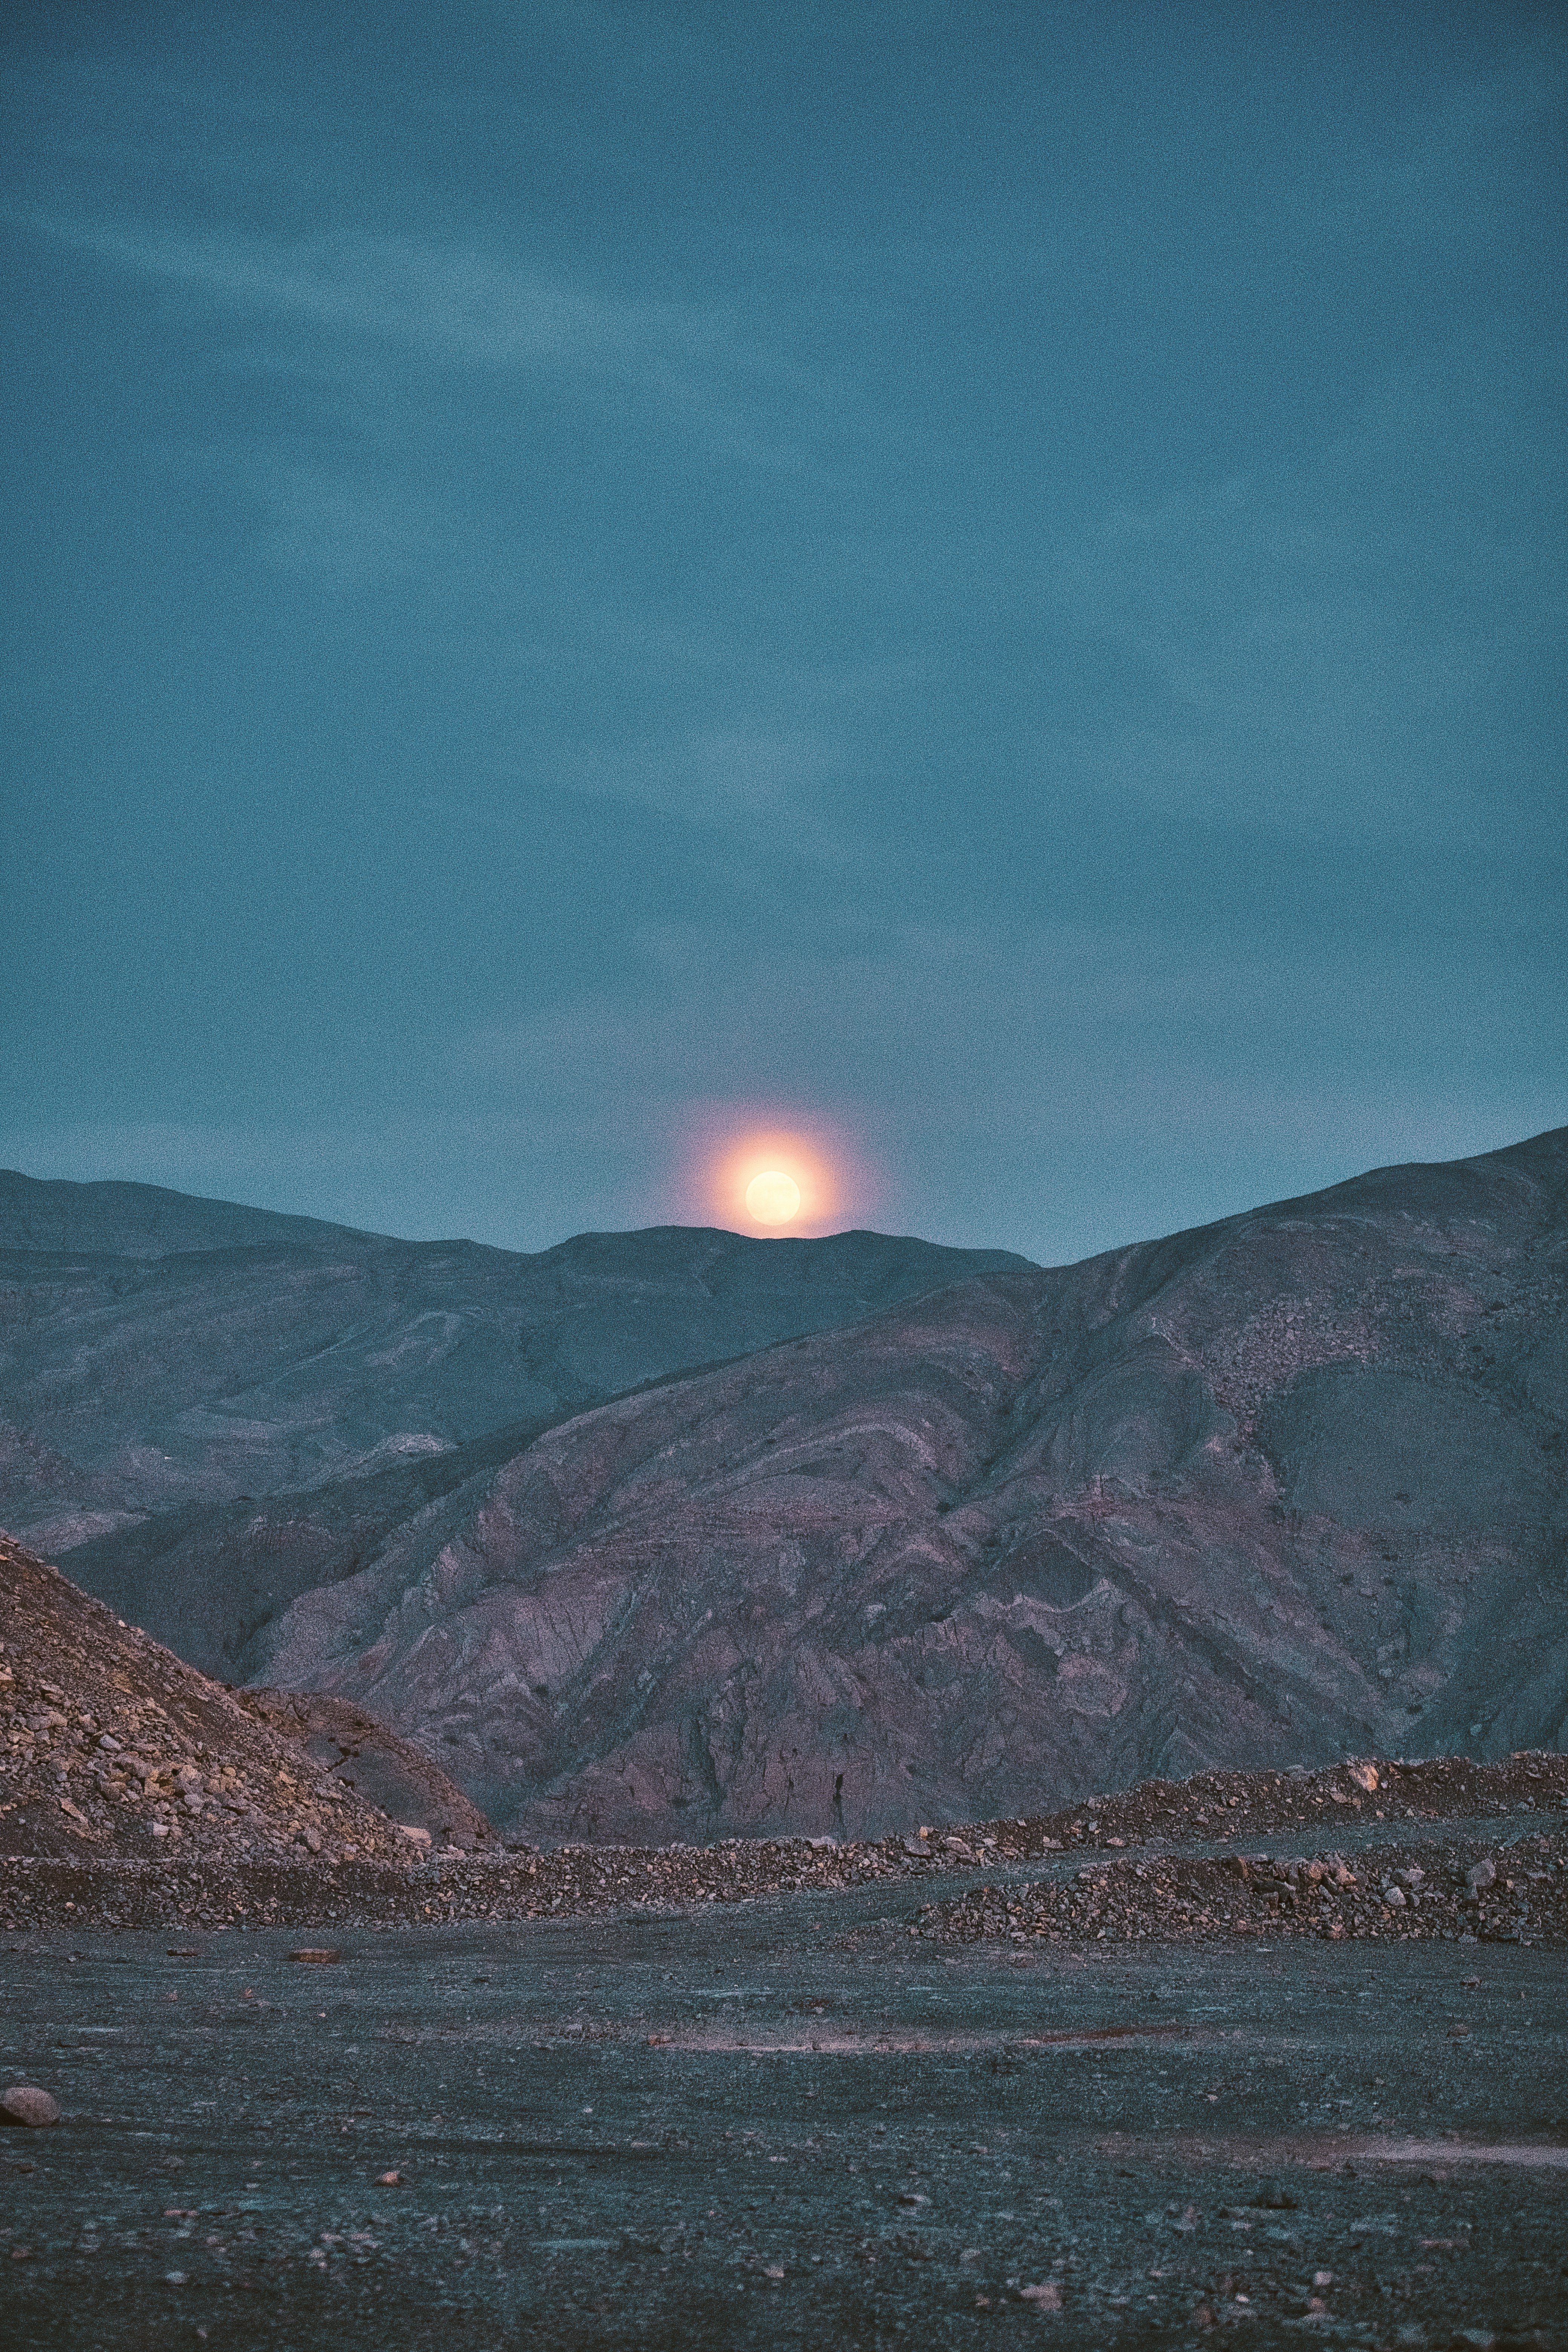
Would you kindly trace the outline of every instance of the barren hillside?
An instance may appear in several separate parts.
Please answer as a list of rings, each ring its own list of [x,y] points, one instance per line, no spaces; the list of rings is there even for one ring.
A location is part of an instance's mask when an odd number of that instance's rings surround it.
[[[531,1838],[853,1832],[1027,1812],[1158,1772],[1326,1762],[1345,1752],[1500,1754],[1568,1739],[1564,1426],[1568,1423],[1568,1132],[1468,1163],[1398,1169],[1067,1270],[994,1275],[580,1416],[448,1493],[388,1537],[358,1573],[301,1594],[264,1638],[266,1679],[349,1693],[431,1749],[494,1819]]]
[[[174,1553],[193,1531],[205,1559],[220,1545],[236,1608],[213,1625],[203,1664],[231,1665],[235,1632],[342,1567],[364,1542],[470,1473],[462,1448],[508,1431],[507,1452],[567,1414],[651,1381],[861,1317],[962,1276],[1027,1264],[1006,1251],[963,1251],[861,1232],[818,1240],[759,1240],[699,1228],[583,1235],[532,1256],[462,1242],[412,1243],[137,1185],[44,1182],[0,1171],[0,1523],[49,1558],[93,1545],[72,1572],[183,1650],[194,1625],[184,1592],[157,1621]]]

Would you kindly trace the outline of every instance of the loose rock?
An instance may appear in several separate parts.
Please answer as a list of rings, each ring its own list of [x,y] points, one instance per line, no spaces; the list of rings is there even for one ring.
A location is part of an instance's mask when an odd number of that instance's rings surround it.
[[[45,2127],[59,2123],[60,2110],[58,2102],[47,2091],[35,2085],[15,2084],[0,2092],[0,2122],[23,2127]]]

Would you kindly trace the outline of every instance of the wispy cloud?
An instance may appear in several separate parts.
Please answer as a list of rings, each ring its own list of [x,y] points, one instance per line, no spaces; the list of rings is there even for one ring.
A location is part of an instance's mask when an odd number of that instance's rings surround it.
[[[1053,566],[1047,592],[1055,610],[1126,646],[1163,690],[1166,709],[1157,721],[1121,715],[1041,739],[1046,767],[1166,813],[1268,824],[1286,836],[1395,829],[1414,835],[1489,830],[1491,793],[1506,771],[1528,805],[1541,739],[1509,693],[1521,662],[1551,671],[1561,625],[1568,485],[1542,358],[1459,338],[1379,377],[1348,427],[1322,450],[1138,509],[1121,505]]]
[[[629,803],[689,823],[777,826],[799,819],[811,820],[810,834],[795,836],[795,845],[826,855],[830,845],[823,823],[830,788],[848,773],[845,747],[802,727],[772,733],[741,728],[694,730],[672,740],[654,740],[557,754],[552,763],[556,782],[588,797]]]
[[[730,412],[733,428],[760,459],[778,457],[759,420],[741,415],[747,402],[785,403],[796,412],[831,395],[821,373],[795,362],[735,309],[720,303],[648,298],[565,276],[479,244],[338,229],[291,238],[223,232],[201,233],[10,207],[4,215],[8,225],[233,316],[289,327],[350,346],[375,343],[438,365],[510,373],[572,372]]]
[[[34,215],[28,224],[51,239],[170,286],[207,296],[216,302],[350,333],[374,335],[468,362],[505,367],[563,360],[620,366],[658,357],[711,358],[726,343],[726,324],[710,311],[589,291],[473,248],[339,230],[290,240],[122,227]]]
[[[267,513],[260,551],[279,571],[308,575],[347,588],[367,581],[428,571],[433,562],[450,562],[462,553],[458,524],[434,499],[413,493],[405,484],[354,478],[322,468],[263,461],[255,472]]]
[[[551,270],[478,243],[335,230],[292,238],[181,229],[14,206],[0,212],[7,226],[142,282],[164,304],[197,308],[213,327],[203,346],[205,367],[301,383],[331,425],[296,432],[282,419],[179,452],[193,472],[229,473],[264,520],[255,545],[264,562],[348,588],[426,568],[489,593],[515,574],[516,556],[496,520],[446,503],[452,472],[449,376],[510,382],[535,394],[612,410],[683,469],[705,464],[804,482],[822,473],[817,444],[841,394],[816,369],[798,363],[760,321],[721,303],[653,299]],[[731,755],[695,754],[695,772],[724,764],[765,792],[762,765],[738,744]],[[465,400],[466,431],[480,430],[473,404]],[[659,789],[651,775],[641,794],[652,803]]]

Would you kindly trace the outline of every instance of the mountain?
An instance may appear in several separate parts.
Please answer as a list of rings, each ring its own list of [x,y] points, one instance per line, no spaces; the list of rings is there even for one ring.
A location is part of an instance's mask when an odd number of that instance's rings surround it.
[[[458,1242],[413,1243],[133,1184],[45,1182],[5,1171],[0,1174],[0,1520],[37,1549],[58,1554],[174,1512],[171,1541],[198,1507],[245,1507],[281,1490],[297,1496],[344,1480],[370,1482],[363,1498],[323,1508],[327,1521],[384,1517],[471,1473],[460,1449],[506,1427],[514,1451],[528,1434],[636,1385],[850,1320],[963,1275],[1028,1265],[1009,1252],[965,1251],[859,1232],[820,1240],[756,1240],[700,1228],[584,1235],[532,1255]],[[121,1573],[112,1543],[86,1580],[113,1597]],[[154,1528],[133,1556],[158,1559],[168,1547]]]
[[[302,1592],[259,1636],[257,1673],[283,1686],[342,1692],[421,1744],[512,1834],[629,1839],[879,1829],[1030,1811],[1160,1772],[1326,1761],[1342,1753],[1568,1747],[1568,1129],[1485,1158],[1394,1170],[1067,1269],[992,1274],[581,1414],[426,1503],[352,1575]]]
[[[586,1238],[537,1258],[327,1232],[163,1253],[29,1251],[3,1390],[23,1397],[25,1442],[58,1445],[69,1476],[120,1475],[146,1513],[161,1471],[134,1489],[141,1453],[164,1451],[188,1484],[173,1506],[73,1550],[71,1572],[186,1654],[229,1661],[256,1683],[336,1696],[415,1741],[512,1836],[656,1840],[795,1831],[858,1832],[1037,1811],[1156,1773],[1326,1762],[1343,1753],[1568,1747],[1568,1129],[1475,1160],[1395,1169],[1063,1270],[992,1264],[866,1234],[791,1244],[682,1231]],[[185,1236],[140,1200],[120,1233]],[[273,1492],[232,1490],[245,1463],[277,1469]],[[589,1376],[630,1391],[601,1403]]]

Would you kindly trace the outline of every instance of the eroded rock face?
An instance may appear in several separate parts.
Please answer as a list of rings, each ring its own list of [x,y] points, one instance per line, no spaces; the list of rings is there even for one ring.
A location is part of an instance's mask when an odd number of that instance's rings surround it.
[[[1568,1410],[1568,1130],[1475,1161],[1382,1171],[1321,1194],[1058,1271],[1000,1273],[582,1415],[456,1487],[380,1542],[359,1572],[302,1594],[262,1636],[267,1680],[344,1692],[430,1749],[496,1821],[526,1836],[626,1839],[884,1829],[1033,1811],[1154,1773],[1326,1760],[1347,1750],[1496,1752],[1565,1744],[1564,1444]]]

